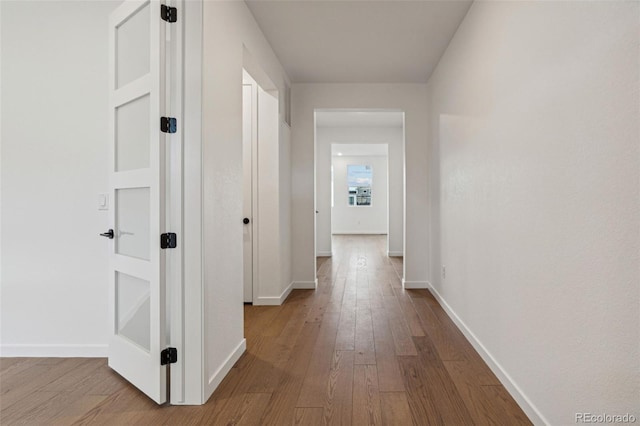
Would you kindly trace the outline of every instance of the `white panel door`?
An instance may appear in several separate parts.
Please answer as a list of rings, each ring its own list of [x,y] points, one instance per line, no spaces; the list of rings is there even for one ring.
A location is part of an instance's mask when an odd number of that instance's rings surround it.
[[[110,337],[109,346],[109,366],[159,404],[166,402],[166,367],[160,364],[161,353],[166,344],[165,303],[165,260],[160,244],[160,236],[164,231],[165,216],[164,195],[165,134],[160,131],[160,118],[164,109],[164,63],[165,23],[160,16],[160,4],[156,1],[131,1],[127,0],[112,13],[109,20],[110,44],[109,48],[110,90],[109,110],[110,170],[110,192],[113,201],[110,218],[112,235],[110,253],[109,282]]]

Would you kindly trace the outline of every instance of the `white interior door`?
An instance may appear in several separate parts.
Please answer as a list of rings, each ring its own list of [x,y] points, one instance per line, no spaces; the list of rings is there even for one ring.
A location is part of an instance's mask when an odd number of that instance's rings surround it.
[[[109,366],[158,403],[166,402],[166,366],[161,365],[161,353],[166,343],[165,304],[165,260],[160,244],[160,236],[164,231],[165,221],[164,190],[165,134],[160,131],[160,118],[164,109],[164,62],[165,22],[160,19],[160,4],[156,1],[131,1],[127,0],[113,12],[109,20],[110,114],[110,192],[113,201],[110,218],[112,231],[109,277],[110,286],[109,297],[110,323]]]
[[[254,93],[255,89],[254,84],[243,84],[243,221],[244,225],[243,230],[243,269],[244,275],[244,303],[253,303],[253,264],[254,260],[253,251],[253,221],[254,219],[253,210],[253,142],[255,135],[256,128],[254,108],[255,110]]]

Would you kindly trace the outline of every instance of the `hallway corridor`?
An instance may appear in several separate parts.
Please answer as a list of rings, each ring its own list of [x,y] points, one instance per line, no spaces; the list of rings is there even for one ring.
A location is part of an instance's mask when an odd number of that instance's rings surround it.
[[[385,257],[385,236],[334,236],[333,258],[320,258],[318,262],[319,290],[294,290],[282,306],[245,306],[245,332],[248,348],[205,406],[158,406],[106,366],[105,359],[5,358],[1,359],[0,378],[2,382],[2,424],[58,424],[277,425],[413,425],[529,424],[528,419],[427,290],[402,291],[400,277],[402,259]]]
[[[529,424],[528,419],[427,290],[402,291],[401,283],[402,259],[385,256],[386,236],[333,236],[333,258],[318,258],[318,291],[294,290],[285,303],[280,307],[245,306],[245,332],[248,349],[205,407],[201,422],[210,424],[319,425],[325,424],[358,425],[412,425]]]

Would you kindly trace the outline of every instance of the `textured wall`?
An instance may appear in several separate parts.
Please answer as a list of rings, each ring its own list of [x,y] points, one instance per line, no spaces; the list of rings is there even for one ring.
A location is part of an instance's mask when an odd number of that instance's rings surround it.
[[[640,419],[640,308],[639,243],[640,223],[639,150],[639,2],[475,2],[429,82],[432,214],[432,285],[543,418],[551,424],[575,424],[575,412],[621,414],[632,412]],[[446,264],[446,279],[441,279],[441,266]]]
[[[117,6],[117,2],[18,2],[2,1],[1,5],[2,97],[2,189],[2,294],[1,317],[2,355],[10,356],[105,356],[107,343],[108,243],[97,235],[108,228],[108,211],[98,211],[98,194],[107,192],[107,113],[108,95],[107,32],[108,14]]]

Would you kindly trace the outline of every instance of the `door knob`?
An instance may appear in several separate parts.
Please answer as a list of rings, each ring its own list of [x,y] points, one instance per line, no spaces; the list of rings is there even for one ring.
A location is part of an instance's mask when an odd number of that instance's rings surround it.
[[[106,237],[110,239],[113,239],[114,237],[114,233],[113,229],[109,229],[108,232],[104,233],[101,233],[100,236]]]
[[[250,222],[249,218],[244,218],[243,221],[244,224],[249,224]]]

